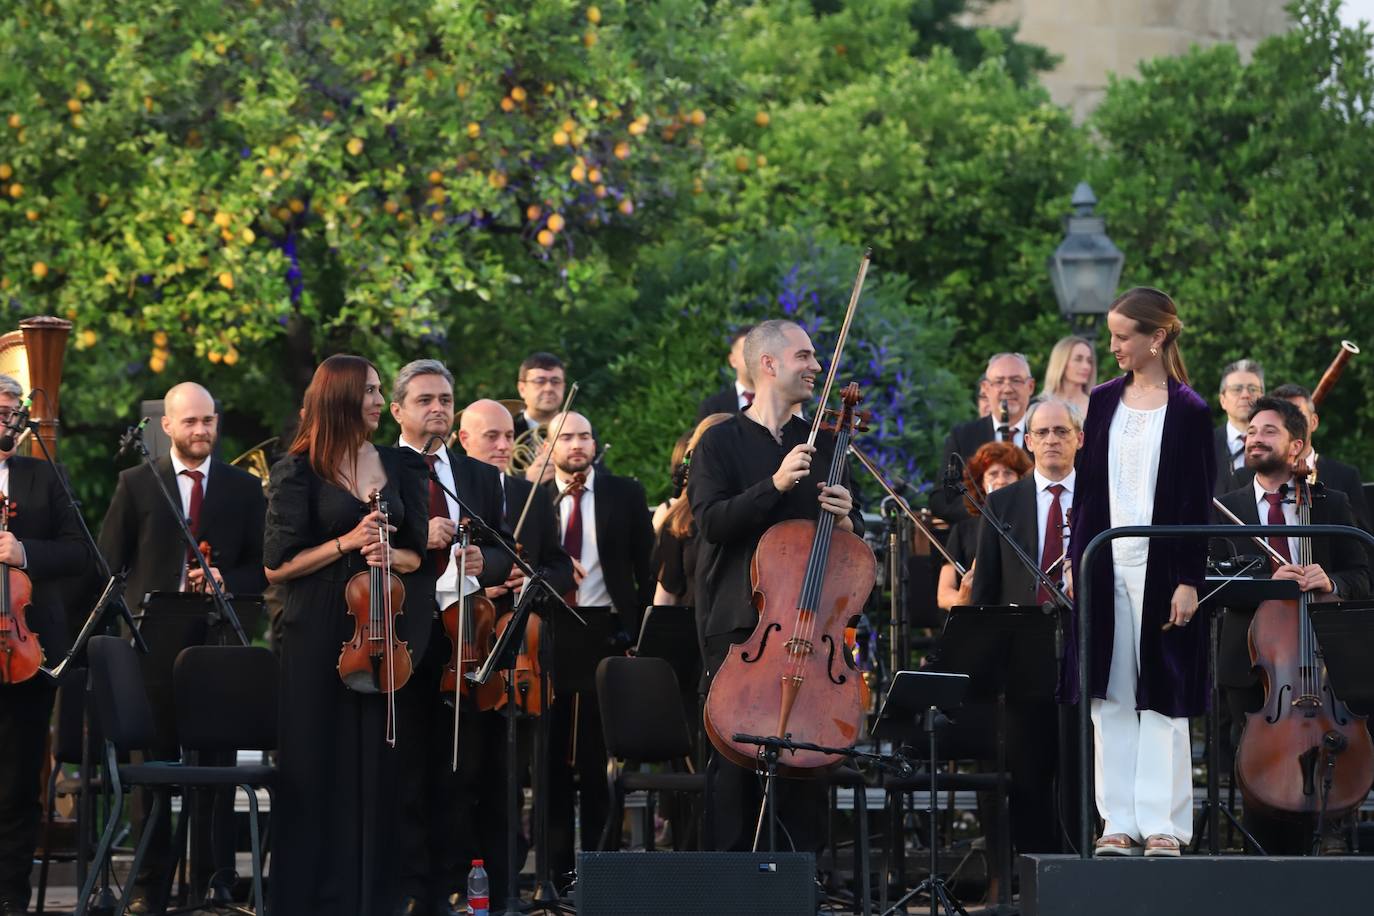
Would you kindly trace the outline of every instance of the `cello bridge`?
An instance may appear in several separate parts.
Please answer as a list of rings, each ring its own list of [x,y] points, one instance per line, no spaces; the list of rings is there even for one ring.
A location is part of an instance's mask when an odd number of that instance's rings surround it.
[[[785,646],[788,653],[793,656],[813,654],[814,649],[814,645],[812,641],[798,637],[794,637],[786,641]]]

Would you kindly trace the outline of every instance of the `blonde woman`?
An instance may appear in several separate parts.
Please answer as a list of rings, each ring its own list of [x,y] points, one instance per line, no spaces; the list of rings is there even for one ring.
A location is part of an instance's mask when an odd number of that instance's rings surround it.
[[[1090,393],[1097,383],[1098,365],[1092,342],[1081,336],[1069,336],[1059,340],[1052,349],[1046,370],[1042,395],[1059,398],[1075,405],[1084,416],[1087,412]]]

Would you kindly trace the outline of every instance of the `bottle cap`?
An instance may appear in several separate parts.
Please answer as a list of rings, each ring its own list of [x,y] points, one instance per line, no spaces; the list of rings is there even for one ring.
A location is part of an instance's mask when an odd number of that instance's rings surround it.
[[[472,860],[472,867],[484,867],[484,859],[479,858]]]

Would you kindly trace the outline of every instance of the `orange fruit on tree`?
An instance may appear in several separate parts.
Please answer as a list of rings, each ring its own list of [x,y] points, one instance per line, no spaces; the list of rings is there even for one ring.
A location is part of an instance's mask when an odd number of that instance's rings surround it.
[[[47,265],[41,261],[33,263],[31,270],[35,279],[42,280],[47,276],[49,269]]]
[[[552,213],[547,220],[547,225],[548,229],[555,233],[561,231],[565,225],[565,219],[559,213]]]
[[[346,148],[349,154],[356,156],[362,154],[364,147],[364,142],[361,138],[353,137],[347,143]]]
[[[227,290],[230,290],[234,289],[234,279],[232,273],[225,271],[218,274],[217,280],[220,285]]]
[[[481,133],[481,126],[476,122],[470,122],[467,126],[467,134],[470,138],[475,139],[479,137]]]
[[[761,110],[756,113],[754,120],[757,126],[762,127],[767,127],[770,122],[770,115],[765,111]]]
[[[539,244],[545,247],[549,247],[553,245],[555,240],[555,234],[546,228],[538,232],[537,237]]]
[[[503,111],[508,113],[514,110],[515,104],[513,100],[509,97],[503,97],[500,102],[500,107]]]
[[[0,180],[7,180],[12,177],[13,173],[12,167],[9,164],[5,163],[0,165]]]
[[[510,95],[513,100],[517,102],[523,102],[527,97],[527,92],[522,86],[515,86],[510,90]]]
[[[586,11],[586,19],[594,25],[601,23],[602,15],[598,7],[592,4]]]
[[[568,144],[570,140],[569,134],[565,131],[560,129],[554,132],[552,136],[552,142],[557,146],[564,146]]]
[[[80,99],[74,98],[67,99],[66,105],[67,109],[73,114],[80,112],[83,108],[83,104]]]

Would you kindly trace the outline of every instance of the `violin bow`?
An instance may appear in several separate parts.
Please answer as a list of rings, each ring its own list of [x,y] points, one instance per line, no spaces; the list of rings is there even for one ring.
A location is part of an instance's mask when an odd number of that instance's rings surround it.
[[[1251,536],[1251,540],[1264,551],[1269,558],[1280,565],[1288,565],[1290,561],[1282,556],[1266,539],[1256,536]],[[1213,505],[1227,520],[1236,525],[1242,526],[1246,524],[1226,507],[1220,500],[1214,497]]]
[[[570,387],[563,406],[560,412],[558,425],[547,441],[548,447],[538,477],[542,478],[546,471],[552,455],[552,449],[560,434],[573,401],[579,389],[578,383],[574,382]],[[535,494],[539,484],[535,484],[528,494],[513,533],[513,538],[518,542]]]
[[[935,536],[933,532],[924,524],[906,502],[887,481],[879,468],[858,446],[851,442],[848,450],[874,478],[899,509],[922,533],[936,550],[948,561],[960,576],[965,575],[967,571],[960,562],[951,555]]]
[[[871,259],[872,249],[867,247],[862,258],[846,312],[834,350],[830,365],[807,442],[807,446],[814,446],[815,442],[839,365],[841,356],[863,287],[866,275]]]

